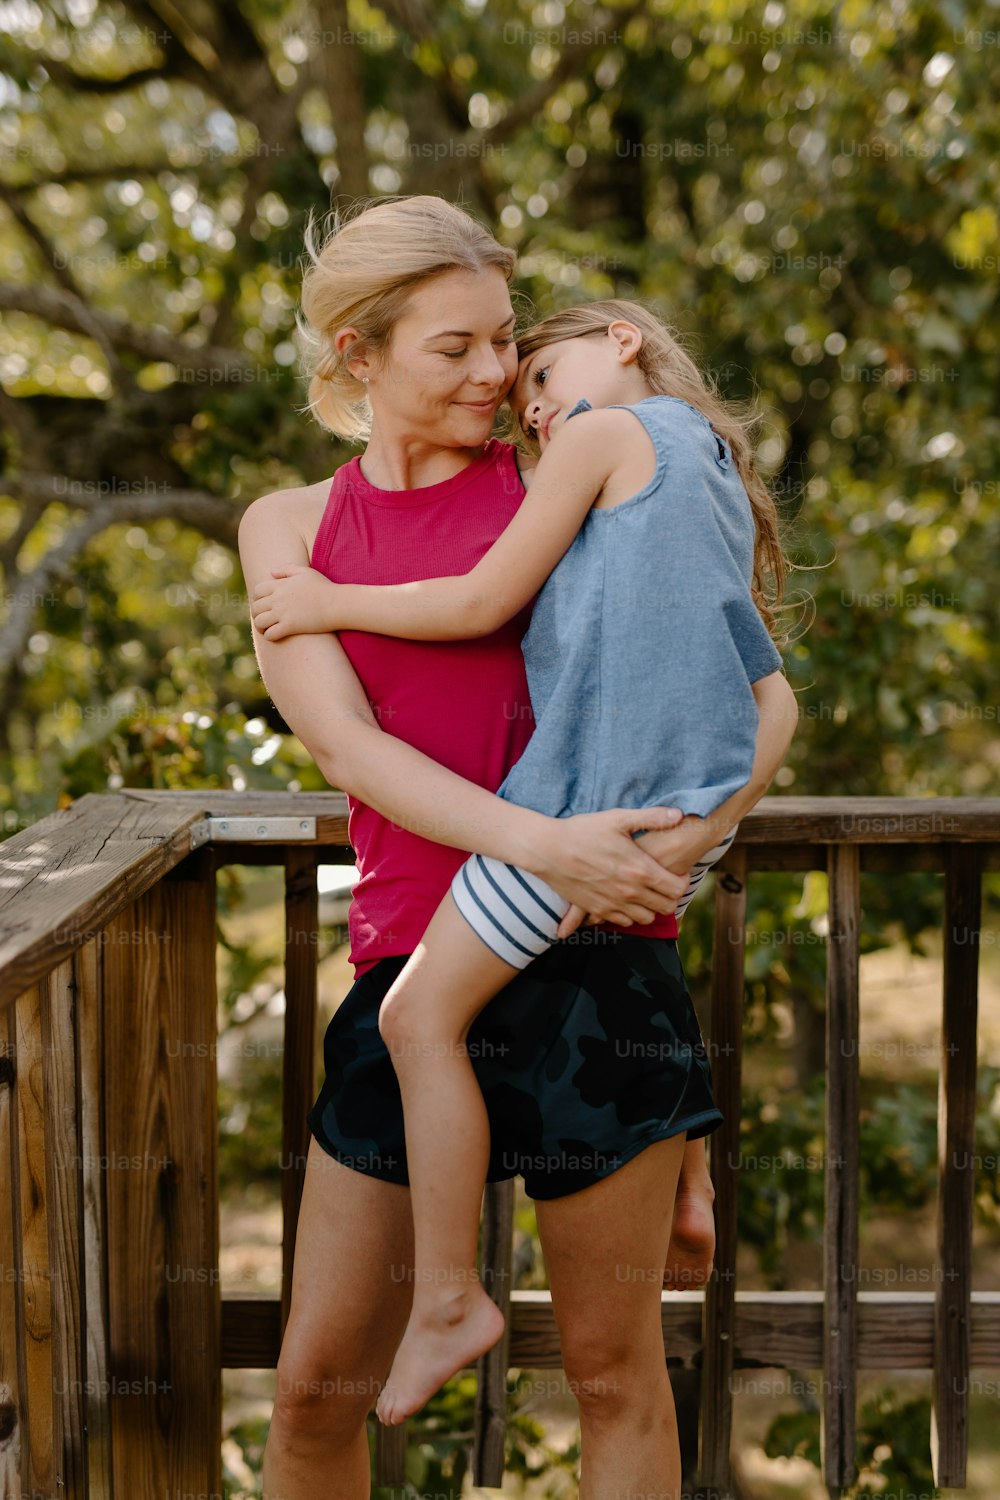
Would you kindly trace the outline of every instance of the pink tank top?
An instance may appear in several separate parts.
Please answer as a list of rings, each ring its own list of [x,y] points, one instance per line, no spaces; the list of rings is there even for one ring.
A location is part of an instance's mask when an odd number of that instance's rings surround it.
[[[342,631],[339,639],[364,689],[380,727],[466,779],[494,792],[529,742],[534,725],[520,644],[530,619],[532,602],[490,637],[466,641],[417,642],[356,631]],[[335,582],[386,584],[469,572],[507,526],[525,496],[512,447],[492,438],[477,459],[447,481],[417,489],[392,491],[375,488],[362,474],[358,456],[337,470],[312,550],[311,565]],[[349,794],[348,834],[359,870],[349,914],[350,960],[359,976],[386,956],[412,953],[467,853],[401,828]],[[675,938],[677,921],[668,914],[643,927],[614,930]]]

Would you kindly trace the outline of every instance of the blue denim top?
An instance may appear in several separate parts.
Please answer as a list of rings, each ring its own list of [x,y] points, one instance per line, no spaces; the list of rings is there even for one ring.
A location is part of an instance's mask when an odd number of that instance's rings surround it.
[[[705,817],[750,779],[759,715],[750,685],[783,665],[750,593],[755,529],[749,499],[728,446],[701,412],[678,397],[654,396],[627,407],[643,425],[655,447],[656,472],[645,488],[611,509],[591,509],[566,553],[545,581],[521,645],[536,726],[533,736],[497,792],[509,801],[557,817],[618,807],[675,806]],[[581,400],[566,419],[592,408]]]

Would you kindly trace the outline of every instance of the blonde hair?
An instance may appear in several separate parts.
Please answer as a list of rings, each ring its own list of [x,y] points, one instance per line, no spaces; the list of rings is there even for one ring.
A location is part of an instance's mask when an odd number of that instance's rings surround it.
[[[754,602],[772,636],[784,645],[788,635],[776,636],[777,616],[789,565],[780,542],[776,500],[757,470],[749,434],[760,420],[759,413],[751,407],[742,408],[720,396],[713,383],[702,374],[676,337],[653,313],[639,303],[618,299],[606,299],[556,312],[529,327],[516,338],[519,361],[550,344],[574,338],[605,333],[611,324],[622,319],[637,325],[644,337],[636,361],[654,393],[681,398],[701,412],[709,421],[714,431],[728,444],[751,505],[755,531],[754,562],[751,589]]]
[[[347,359],[382,354],[417,285],[452,269],[477,271],[496,266],[511,281],[516,252],[503,246],[467,212],[434,195],[412,196],[356,202],[346,214],[331,213],[322,243],[318,247],[312,215],[305,231],[305,247],[310,261],[303,278],[301,306],[304,319],[296,318],[306,346],[305,364],[309,383],[307,409],[333,433],[351,440],[367,440],[371,431],[371,411],[363,384],[348,370]],[[357,328],[360,336],[342,355],[333,343],[337,332],[348,325]]]

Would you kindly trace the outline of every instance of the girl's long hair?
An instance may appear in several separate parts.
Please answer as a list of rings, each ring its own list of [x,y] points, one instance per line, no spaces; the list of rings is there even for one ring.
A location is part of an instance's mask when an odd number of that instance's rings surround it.
[[[654,393],[680,398],[699,410],[728,445],[750,501],[755,527],[754,565],[751,588],[754,602],[772,636],[780,644],[787,642],[787,635],[778,633],[778,615],[789,564],[781,545],[776,500],[758,471],[749,435],[761,418],[753,407],[742,408],[722,396],[702,373],[671,331],[652,312],[639,303],[618,299],[605,299],[559,311],[534,324],[517,337],[518,357],[522,360],[547,345],[573,338],[605,334],[612,323],[623,319],[636,325],[643,335],[637,362]]]

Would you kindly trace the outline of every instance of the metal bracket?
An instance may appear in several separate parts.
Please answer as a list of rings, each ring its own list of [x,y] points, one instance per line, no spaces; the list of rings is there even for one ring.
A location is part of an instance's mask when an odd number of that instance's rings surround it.
[[[190,830],[192,850],[210,842],[310,842],[316,840],[316,816],[229,817],[209,816],[195,823]]]

